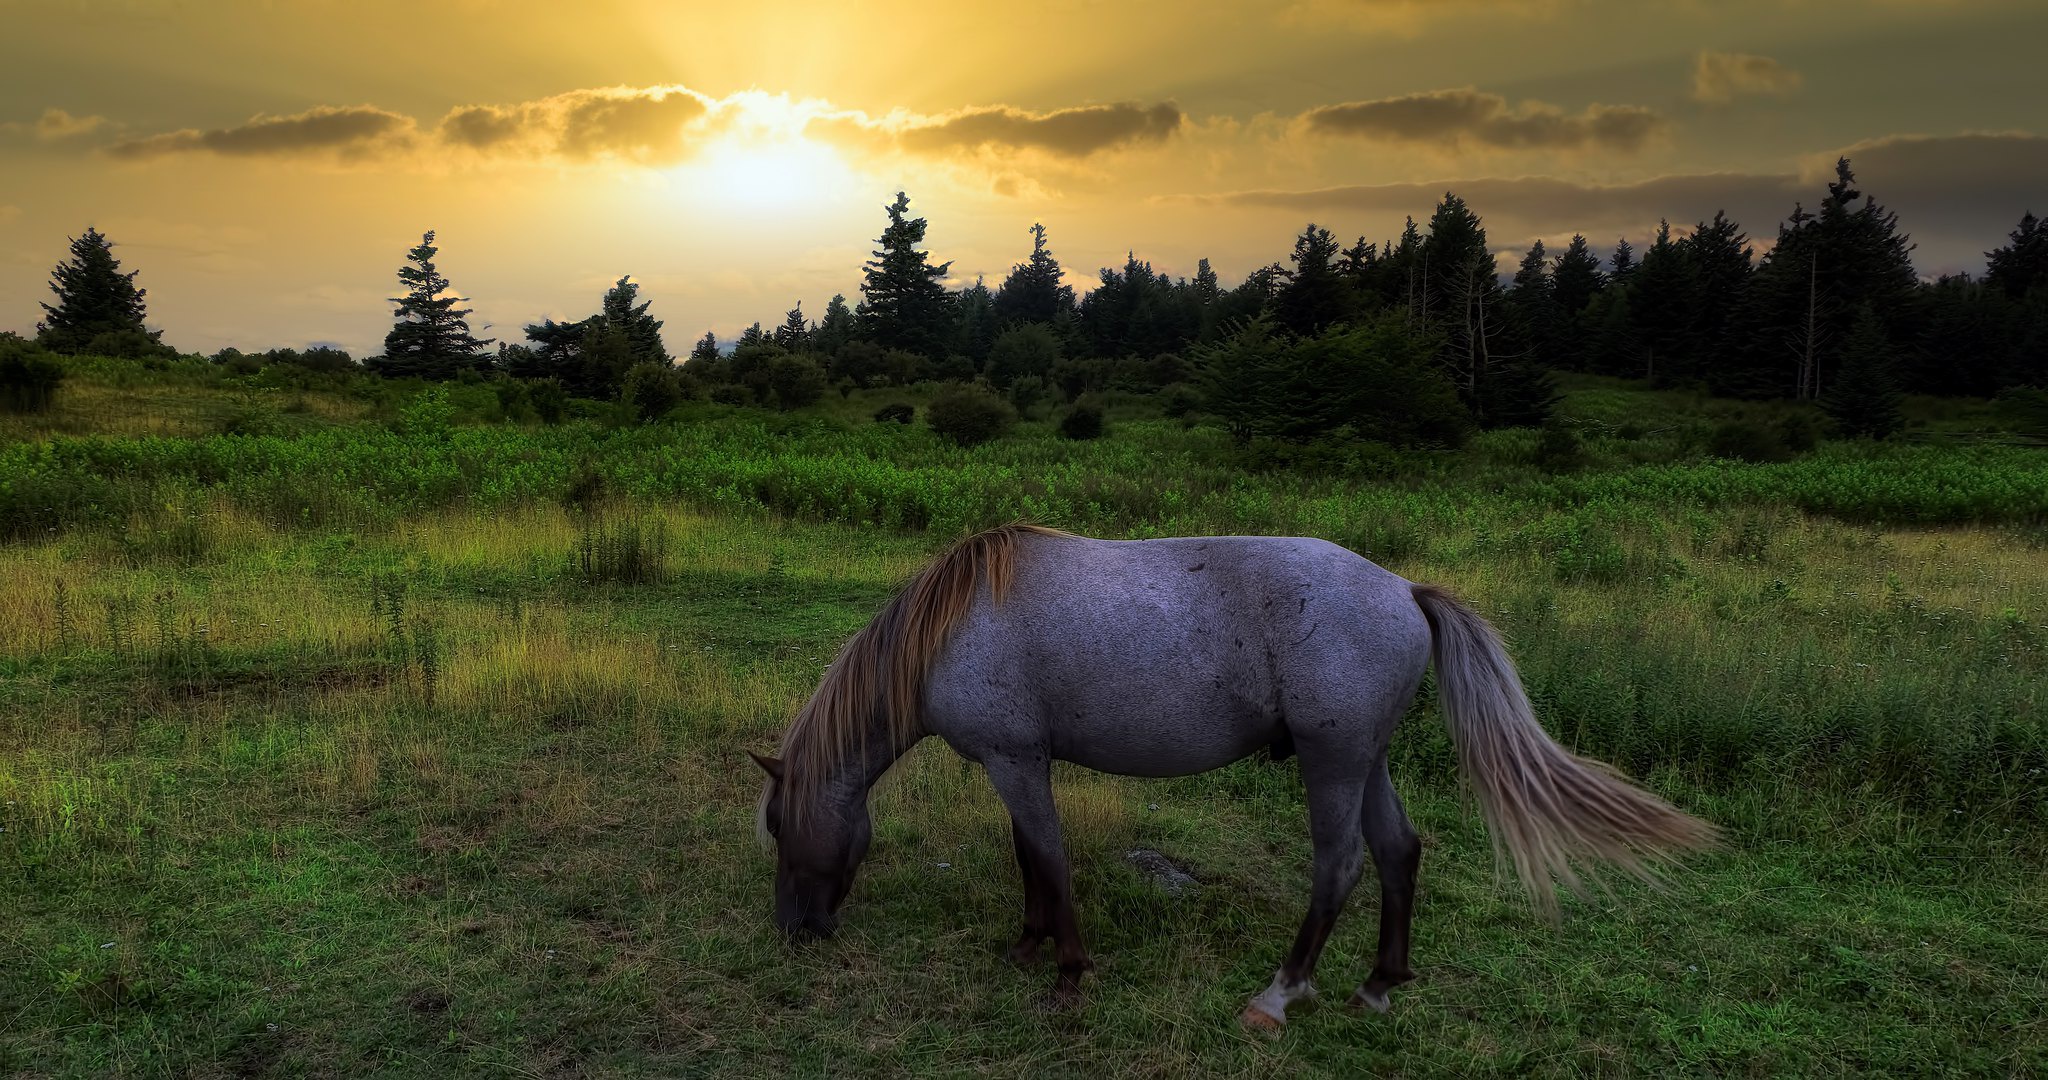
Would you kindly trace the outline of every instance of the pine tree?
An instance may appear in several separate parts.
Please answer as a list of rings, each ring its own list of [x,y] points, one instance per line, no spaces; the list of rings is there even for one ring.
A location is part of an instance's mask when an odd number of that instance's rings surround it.
[[[447,295],[452,285],[435,267],[435,232],[427,231],[420,244],[408,251],[408,264],[398,271],[398,278],[407,295],[394,299],[396,323],[387,335],[380,371],[390,376],[415,376],[433,380],[452,379],[462,370],[483,368],[489,362],[483,348],[493,342],[472,336],[466,319],[473,309],[455,307],[469,298]]]
[[[1207,257],[1198,261],[1197,272],[1184,296],[1189,307],[1187,322],[1193,332],[1194,340],[1206,342],[1213,339],[1216,334],[1221,302],[1224,294],[1219,277]]]
[[[1695,320],[1699,309],[1697,275],[1684,249],[1672,239],[1668,221],[1661,221],[1655,238],[1626,284],[1633,341],[1640,350],[1642,369],[1627,373],[1669,386],[1686,383],[1695,376],[1696,342]]]
[[[624,336],[635,363],[671,364],[672,360],[661,337],[662,322],[649,315],[650,302],[636,303],[639,286],[627,276],[619,279],[602,300],[600,317],[607,328],[616,329]]]
[[[755,347],[770,344],[768,337],[763,331],[761,322],[757,321],[742,332],[736,343],[735,349],[742,348]]]
[[[1294,267],[1275,300],[1275,314],[1281,326],[1298,337],[1311,336],[1345,319],[1349,312],[1347,283],[1339,277],[1336,261],[1339,254],[1338,244],[1329,230],[1310,222],[1295,243],[1291,257]]]
[[[813,348],[827,355],[834,355],[844,346],[858,337],[858,323],[843,294],[835,294],[828,303],[825,313],[812,337]]]
[[[931,264],[927,252],[919,249],[927,230],[926,219],[908,217],[909,201],[906,193],[898,191],[895,201],[885,210],[890,221],[878,241],[879,247],[865,267],[860,314],[866,337],[885,349],[902,349],[930,358],[942,357],[947,336],[947,293],[941,282],[952,264]]]
[[[1595,339],[1596,322],[1588,316],[1588,309],[1605,288],[1607,279],[1600,269],[1600,263],[1582,235],[1574,235],[1565,252],[1556,259],[1551,274],[1552,293],[1560,323],[1558,344],[1552,358],[1553,365],[1579,371],[1587,370],[1597,347]]]
[[[793,352],[803,350],[806,346],[811,335],[800,302],[786,313],[785,320],[772,334],[773,343],[787,351]]]
[[[112,254],[113,243],[92,227],[81,236],[70,240],[70,258],[53,268],[50,288],[57,298],[57,304],[40,303],[46,317],[38,325],[37,341],[45,348],[59,353],[77,353],[91,348],[95,339],[108,334],[128,339],[121,351],[153,351],[161,336],[144,328],[146,291],[133,284],[138,271],[121,272],[119,260]]]
[[[1610,269],[1608,276],[1609,283],[1617,285],[1626,283],[1636,269],[1636,261],[1632,247],[1625,237],[1619,238],[1609,261]]]
[[[1897,384],[1895,354],[1883,325],[1869,305],[1860,305],[1841,351],[1841,367],[1830,388],[1820,398],[1821,406],[1845,436],[1884,439],[1904,426],[1900,409],[1902,397]]]
[[[2048,230],[2035,215],[2028,211],[2022,217],[2017,228],[2009,236],[2009,244],[1986,253],[1987,271],[1984,279],[1987,285],[2003,290],[2010,299],[2021,299],[2034,289],[2048,286]]]
[[[1679,245],[1696,277],[1695,315],[1694,324],[1698,336],[1696,350],[1709,366],[1720,364],[1731,345],[1731,334],[1736,307],[1753,270],[1754,251],[1739,226],[1718,210],[1712,222],[1702,222]]]
[[[1534,242],[1520,264],[1505,298],[1518,335],[1532,360],[1546,367],[1559,366],[1563,347],[1564,318],[1556,296],[1556,285],[1549,274],[1550,265],[1544,243],[1539,239]]]
[[[973,285],[961,291],[954,299],[955,327],[951,344],[953,352],[966,357],[978,368],[984,364],[998,335],[999,323],[995,304],[996,298],[980,277]]]
[[[1045,226],[1034,222],[1030,229],[1033,240],[1033,251],[1025,263],[1016,264],[994,294],[994,315],[1003,326],[1027,322],[1052,323],[1060,312],[1074,309],[1075,299],[1072,287],[1061,284],[1063,270],[1047,246]]]
[[[707,331],[705,335],[696,342],[689,355],[687,364],[713,364],[721,358],[718,342],[713,332]]]

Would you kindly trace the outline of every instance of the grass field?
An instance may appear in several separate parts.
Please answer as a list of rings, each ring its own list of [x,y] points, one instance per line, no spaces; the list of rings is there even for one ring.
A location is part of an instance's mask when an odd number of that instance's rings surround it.
[[[0,427],[0,821],[0,1075],[756,1075],[902,1071],[1010,1075],[2038,1075],[2048,1071],[2048,741],[2041,696],[2048,679],[2048,454],[2023,447],[1827,445],[1798,461],[1754,465],[1704,458],[1699,445],[1726,406],[1605,382],[1572,385],[1585,460],[1546,468],[1529,432],[1492,433],[1455,457],[1354,454],[1290,470],[1246,471],[1217,431],[1152,418],[1139,400],[1117,404],[1107,440],[1064,442],[1042,420],[972,452],[942,446],[925,430],[864,422],[881,398],[859,395],[792,418],[704,406],[649,429],[474,423],[487,391],[459,387],[447,402],[81,365],[57,413]],[[937,744],[919,749],[878,794],[876,844],[833,942],[790,950],[768,924],[772,867],[752,837],[757,775],[741,751],[768,748],[840,643],[959,531],[1021,514],[1103,536],[1240,531],[1320,534],[1466,595],[1503,628],[1549,728],[1728,830],[1731,844],[1655,890],[1625,883],[1545,924],[1499,879],[1427,692],[1395,740],[1395,778],[1425,839],[1414,983],[1385,1018],[1324,1006],[1271,1041],[1239,1032],[1236,1011],[1272,975],[1307,902],[1308,846],[1295,763],[1251,760],[1203,777],[1144,783],[1070,770],[1059,777],[1085,934],[1099,965],[1078,1010],[1040,1008],[1049,977],[1001,961],[1022,907],[1003,814],[978,773]],[[1337,929],[1318,980],[1334,1003],[1371,965],[1377,895],[1368,884]],[[1138,846],[1165,852],[1201,884],[1171,897],[1122,859]],[[1672,416],[1660,431],[1618,430],[1638,415]]]

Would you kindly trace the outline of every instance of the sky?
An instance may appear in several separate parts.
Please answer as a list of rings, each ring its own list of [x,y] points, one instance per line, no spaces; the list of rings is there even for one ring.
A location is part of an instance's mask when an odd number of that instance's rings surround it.
[[[362,356],[380,350],[405,250],[436,229],[442,270],[472,303],[484,336],[518,340],[524,323],[590,315],[613,280],[631,274],[678,354],[709,329],[726,341],[757,319],[772,326],[797,303],[814,319],[834,292],[853,300],[893,192],[906,190],[954,284],[999,280],[1030,252],[1029,226],[1039,221],[1078,292],[1131,252],[1178,277],[1209,257],[1227,284],[1287,255],[1306,222],[1382,242],[1454,190],[1480,215],[1506,268],[1537,238],[1554,248],[1581,231],[1604,253],[1619,236],[1640,242],[1666,217],[1680,231],[1724,208],[1764,250],[1796,202],[1816,203],[1839,155],[1851,157],[1862,188],[1898,213],[1922,274],[1976,270],[2027,210],[2048,214],[2048,67],[2038,61],[2048,4],[2030,0],[1112,0],[675,3],[644,0],[0,0],[0,328],[33,333],[52,267],[88,225],[106,233],[147,294],[151,326],[183,351],[335,344]]]

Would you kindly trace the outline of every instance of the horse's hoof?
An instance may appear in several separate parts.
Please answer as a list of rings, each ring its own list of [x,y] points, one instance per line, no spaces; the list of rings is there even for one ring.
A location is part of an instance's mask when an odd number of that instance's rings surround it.
[[[1353,1007],[1366,1008],[1378,1013],[1385,1014],[1390,1012],[1391,1005],[1389,997],[1386,991],[1374,992],[1370,991],[1364,986],[1359,986],[1347,1003]]]
[[[1246,1007],[1240,1017],[1240,1023],[1248,1031],[1270,1036],[1277,1036],[1284,1029],[1285,1021],[1284,1017],[1276,1017],[1256,1005]]]

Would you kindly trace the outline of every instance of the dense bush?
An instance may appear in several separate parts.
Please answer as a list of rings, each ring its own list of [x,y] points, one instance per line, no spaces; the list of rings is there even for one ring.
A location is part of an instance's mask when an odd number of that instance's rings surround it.
[[[961,446],[973,446],[988,442],[1006,433],[1017,419],[1014,408],[980,384],[962,384],[945,387],[932,400],[926,410],[927,423],[933,431]]]
[[[646,362],[635,365],[627,371],[621,393],[622,401],[632,408],[636,417],[643,422],[656,420],[668,414],[686,398],[682,373],[671,364]]]
[[[874,412],[873,419],[877,422],[893,422],[906,425],[912,423],[915,413],[915,407],[905,402],[892,402],[881,407]]]
[[[1103,408],[1095,402],[1082,401],[1074,405],[1061,420],[1059,430],[1062,436],[1076,440],[1088,440],[1100,438],[1106,432]]]
[[[826,372],[809,354],[793,353],[776,357],[770,363],[768,370],[768,384],[776,406],[783,411],[789,411],[813,404],[822,398],[827,387]]]
[[[1778,462],[1789,460],[1792,454],[1780,432],[1772,426],[1754,420],[1740,419],[1725,422],[1715,427],[1708,440],[1707,451],[1711,456],[1753,463]]]
[[[0,340],[0,411],[15,413],[40,413],[50,410],[66,373],[61,363],[35,346],[10,334]]]
[[[1062,357],[1058,339],[1049,328],[1041,324],[1031,323],[1015,327],[998,336],[990,349],[987,365],[988,381],[999,390],[1008,389],[1017,380],[1028,377],[1047,378]]]

